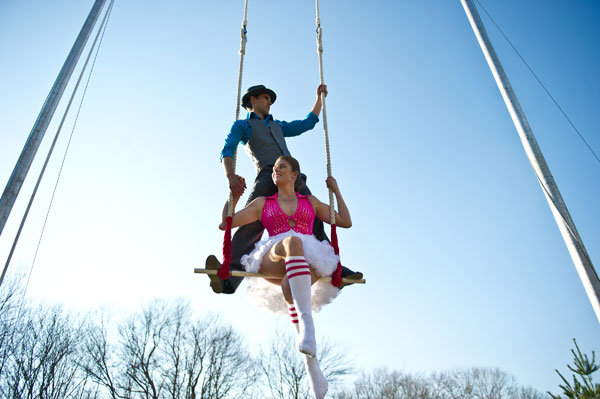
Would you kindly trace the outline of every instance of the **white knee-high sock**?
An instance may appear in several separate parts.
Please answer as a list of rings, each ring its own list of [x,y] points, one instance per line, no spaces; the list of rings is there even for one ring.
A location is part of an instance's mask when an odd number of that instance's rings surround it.
[[[323,399],[328,390],[328,383],[320,368],[320,366],[317,357],[312,357],[302,354],[303,357],[306,371],[308,376],[310,388],[317,399]],[[299,333],[299,325],[298,314],[294,304],[287,304],[288,308],[288,312],[290,316],[292,324],[297,334]]]
[[[302,256],[290,256],[285,258],[286,266],[286,271],[295,307],[298,314],[299,323],[298,346],[299,351],[307,355],[312,357],[316,356],[316,344],[314,326],[311,311],[311,280],[310,269],[304,257]]]
[[[309,384],[312,391],[314,395],[317,399],[323,399],[328,391],[328,383],[325,377],[320,368],[319,362],[316,357],[310,357],[305,355],[304,358],[305,367],[309,378]]]
[[[308,376],[310,388],[317,399],[323,399],[328,390],[328,383],[320,368],[320,366],[317,357],[311,357],[306,355],[302,355],[304,359],[305,368]],[[298,313],[293,303],[291,304],[287,304],[288,308],[288,312],[290,316],[292,324],[297,334],[299,333],[299,326]]]

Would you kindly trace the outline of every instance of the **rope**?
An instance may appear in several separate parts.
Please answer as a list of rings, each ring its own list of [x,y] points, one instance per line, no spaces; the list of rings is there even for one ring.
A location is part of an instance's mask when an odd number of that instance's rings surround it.
[[[0,285],[2,284],[22,231],[48,164],[69,111],[95,47],[98,40],[101,34],[100,43],[97,48],[95,56],[77,114],[68,144],[70,144],[73,133],[85,94],[98,53],[107,24],[108,18],[110,15],[114,1],[112,0],[109,6],[93,42],[87,57],[66,108],[40,173],[17,232],[0,278]],[[67,146],[57,179],[38,243],[23,295],[25,295],[37,256],[40,245],[52,203],[60,177],[69,146]]]
[[[585,247],[567,210],[566,216],[561,211],[557,199],[549,192],[547,187],[549,183],[539,175],[536,168],[532,168],[537,179],[549,203],[554,209],[561,219],[569,234],[573,239],[575,246],[589,266],[597,279],[599,278],[598,274],[593,265],[592,261],[587,252]],[[600,159],[566,113],[535,72],[520,53],[515,46],[479,0],[475,0],[479,6],[485,13],[524,64],[553,102],[587,147],[599,163]],[[563,206],[566,210],[566,206],[563,202]]]
[[[322,32],[319,9],[319,0],[315,0],[316,10],[316,22],[317,44],[317,50],[319,62],[319,68],[320,84],[324,84],[323,61],[323,55]],[[332,177],[330,150],[327,117],[325,97],[325,93],[321,92],[321,97],[323,117],[324,136],[326,156],[327,172],[328,177]],[[339,255],[339,251],[336,228],[334,200],[334,194],[330,187],[329,190],[329,203],[330,211],[331,233],[331,243],[337,256]],[[332,284],[337,287],[340,287],[342,281],[341,276],[342,269],[341,262],[339,262],[336,270],[332,276]]]
[[[322,54],[323,56],[322,32],[319,9],[319,0],[316,0],[316,15],[317,49],[319,61],[319,66],[320,84],[324,84],[323,61]],[[325,94],[321,93],[322,108],[323,116],[324,135],[326,155],[327,173],[328,177],[332,176],[330,150],[328,130]],[[333,201],[333,191],[329,188],[330,216],[331,224],[335,224],[335,211]]]
[[[43,236],[50,212],[65,163],[73,136],[89,85],[104,36],[112,11],[114,0],[112,0],[107,10],[108,17],[107,17],[105,22],[103,21],[104,26],[101,25],[99,29],[103,29],[90,69],[76,115],[74,120],[69,138],[61,164],[53,191],[38,242],[30,270],[30,272],[25,286],[23,295],[25,295],[27,291],[29,282],[33,271]]]
[[[562,114],[578,135],[599,163],[600,159],[557,101],[534,71],[501,28],[479,0],[475,0],[511,47],[554,103]],[[585,260],[590,266],[597,279],[598,279],[598,274],[593,265],[592,261],[587,252],[579,234],[573,230],[574,226],[574,222],[568,216],[569,222],[565,217],[561,211],[555,198],[551,195],[546,186],[548,183],[545,184],[535,168],[533,168],[534,173],[549,202],[554,208],[556,212],[560,217],[569,233],[573,239],[576,247],[582,253]]]
[[[233,195],[230,191],[228,202],[226,225],[223,246],[223,262],[218,272],[219,279],[226,280],[230,275],[231,251],[231,230],[233,211]],[[239,53],[240,57],[238,76],[237,98],[236,103],[235,122],[239,119],[241,104],[241,97],[243,70],[243,65],[247,40],[247,20],[248,0],[245,0],[244,13],[241,31],[241,40]],[[235,171],[237,159],[237,148],[235,149],[233,159],[233,170]]]
[[[479,5],[511,47],[537,81],[553,102],[567,121],[571,126],[594,157],[600,164],[600,159],[583,135],[575,125],[555,98],[537,75],[530,65],[526,61],[511,41],[500,27],[482,4],[477,0],[476,0]]]
[[[560,217],[572,238],[573,238],[575,243],[578,250],[582,253],[585,260],[591,268],[596,278],[596,279],[600,279],[597,272],[594,267],[591,259],[582,241],[580,236],[571,227],[575,228],[574,223],[569,216],[570,223],[566,220],[561,211],[554,197],[550,193],[535,168],[533,168],[534,173],[538,181],[547,197],[554,208],[555,208],[556,212]]]

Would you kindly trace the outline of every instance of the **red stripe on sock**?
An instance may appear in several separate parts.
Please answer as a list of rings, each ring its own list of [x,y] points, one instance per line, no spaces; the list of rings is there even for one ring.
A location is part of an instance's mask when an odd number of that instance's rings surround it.
[[[300,268],[304,268],[308,269],[310,268],[308,264],[304,263],[305,264],[297,264],[287,265],[286,267],[286,271],[300,269]]]
[[[307,266],[291,266],[284,270],[288,273],[291,271],[295,270],[304,269],[309,270],[311,269]]]
[[[288,275],[288,280],[297,276],[306,275],[311,275],[310,271],[306,271],[302,272],[294,273],[290,275]]]
[[[306,260],[304,259],[292,259],[294,260],[289,260],[285,262],[286,264],[293,263],[297,263],[299,262],[306,263]]]
[[[293,318],[292,323],[296,324],[300,324],[299,323],[298,319],[294,319]]]
[[[300,268],[309,268],[309,265],[305,263],[301,264],[294,264],[286,265],[286,271],[289,270],[294,270]]]
[[[298,314],[296,313],[290,313],[290,317],[292,317],[293,318],[298,316]]]

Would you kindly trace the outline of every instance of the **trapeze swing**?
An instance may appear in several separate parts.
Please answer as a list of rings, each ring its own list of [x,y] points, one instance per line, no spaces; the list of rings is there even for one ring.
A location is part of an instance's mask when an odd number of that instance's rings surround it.
[[[195,268],[194,273],[208,275],[211,280],[211,286],[216,278],[224,280],[231,276],[236,277],[262,278],[266,279],[281,280],[281,277],[271,276],[256,272],[230,270],[231,256],[231,225],[233,213],[233,194],[230,193],[228,202],[225,234],[223,248],[223,262],[221,263],[215,255],[209,255],[206,260],[205,268]],[[243,65],[247,40],[247,18],[248,0],[245,0],[244,15],[241,31],[240,55],[235,120],[239,119],[240,112]],[[331,276],[320,277],[319,281],[328,282],[339,288],[352,284],[367,284],[361,272],[354,273],[346,278],[341,278],[342,266],[339,261],[337,268]],[[327,175],[331,177],[332,173],[325,98],[325,93],[321,93],[325,147],[326,153]],[[334,199],[334,193],[329,187],[329,204],[331,227],[331,244],[334,250],[335,254],[339,256],[339,249],[336,229]],[[318,4],[317,0],[316,15],[317,48],[319,63],[320,84],[324,84],[322,53],[323,55],[322,34]],[[237,148],[233,156],[233,167],[235,171],[237,157]]]

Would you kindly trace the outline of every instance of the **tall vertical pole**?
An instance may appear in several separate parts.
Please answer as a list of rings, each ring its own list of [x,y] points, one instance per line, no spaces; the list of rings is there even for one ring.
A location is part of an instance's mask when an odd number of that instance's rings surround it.
[[[106,1],[107,0],[96,0],[70,52],[41,110],[27,140],[25,145],[0,199],[0,236],[4,227],[37,151],[75,67]]]
[[[600,281],[582,241],[560,193],[521,107],[491,43],[475,6],[472,0],[461,0],[462,4],[504,100],[518,133],[527,156],[538,179],[555,219],[599,322],[600,322]]]

